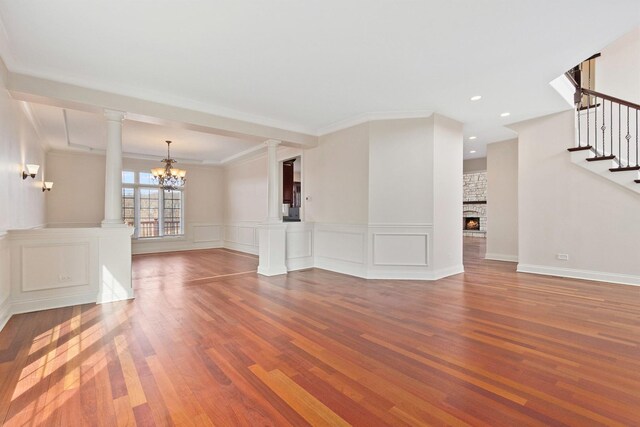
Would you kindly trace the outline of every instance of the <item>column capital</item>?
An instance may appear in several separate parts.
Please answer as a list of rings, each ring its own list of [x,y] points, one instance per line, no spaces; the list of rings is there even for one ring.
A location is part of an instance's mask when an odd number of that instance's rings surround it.
[[[282,141],[273,139],[269,139],[264,142],[264,145],[268,147],[276,147],[282,143]]]
[[[125,119],[126,113],[121,111],[106,109],[104,109],[104,115],[107,121],[114,121],[121,122]]]

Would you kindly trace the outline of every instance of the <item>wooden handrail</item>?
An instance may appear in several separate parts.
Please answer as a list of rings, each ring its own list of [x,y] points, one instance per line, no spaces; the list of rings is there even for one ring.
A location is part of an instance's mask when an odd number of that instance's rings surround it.
[[[571,84],[577,89],[579,88],[579,86],[575,79],[573,75],[570,71],[566,71],[568,72],[565,72],[565,75]]]
[[[582,88],[581,91],[584,94],[604,99],[632,108],[640,110],[640,105],[608,95],[588,89]]]

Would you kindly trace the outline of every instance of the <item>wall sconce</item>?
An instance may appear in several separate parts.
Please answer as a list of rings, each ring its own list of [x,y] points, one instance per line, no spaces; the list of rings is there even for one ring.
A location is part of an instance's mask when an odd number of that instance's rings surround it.
[[[43,184],[42,191],[51,191],[51,190],[53,186],[53,182],[44,182]]]
[[[23,180],[30,176],[31,178],[35,178],[39,169],[39,165],[32,164],[28,164],[26,165],[25,165],[27,170],[26,173],[23,169],[22,176]]]

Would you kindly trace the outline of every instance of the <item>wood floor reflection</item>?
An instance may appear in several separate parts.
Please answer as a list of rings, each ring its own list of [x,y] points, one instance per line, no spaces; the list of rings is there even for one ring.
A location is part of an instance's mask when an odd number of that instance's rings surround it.
[[[515,273],[515,264],[483,260],[484,239],[465,239],[465,273],[434,282],[381,280],[369,281],[316,269],[269,278],[256,275],[257,258],[220,249],[133,257],[136,300],[103,305],[86,305],[14,316],[0,335],[0,419],[6,425],[275,425],[494,425],[639,425],[640,398],[640,290],[635,287]]]

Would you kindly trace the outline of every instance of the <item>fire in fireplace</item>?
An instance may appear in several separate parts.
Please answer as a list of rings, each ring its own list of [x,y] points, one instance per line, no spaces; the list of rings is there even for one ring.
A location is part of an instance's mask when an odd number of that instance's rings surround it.
[[[463,222],[464,230],[479,230],[480,228],[480,218],[478,217],[466,217]]]

